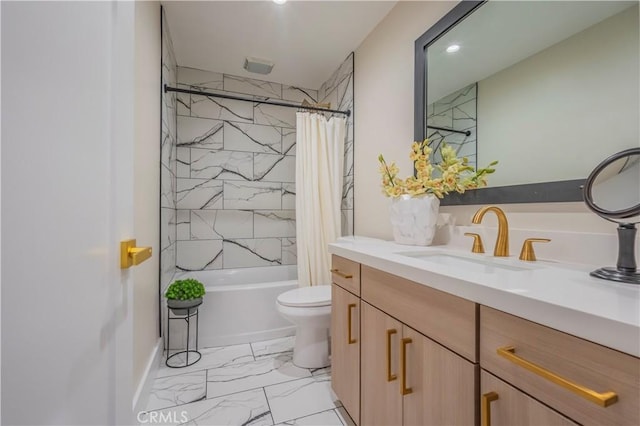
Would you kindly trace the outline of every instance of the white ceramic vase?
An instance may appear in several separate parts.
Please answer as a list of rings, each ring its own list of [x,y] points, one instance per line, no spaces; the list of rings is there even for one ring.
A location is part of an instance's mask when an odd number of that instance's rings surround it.
[[[413,197],[409,195],[404,195],[393,199],[390,208],[390,216],[395,242],[400,244],[425,246],[431,244],[435,234],[440,201],[435,195],[428,194]]]

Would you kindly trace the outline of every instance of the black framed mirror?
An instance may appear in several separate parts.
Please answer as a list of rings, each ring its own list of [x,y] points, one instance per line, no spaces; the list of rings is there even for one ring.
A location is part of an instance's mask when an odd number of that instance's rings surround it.
[[[618,255],[616,267],[603,267],[591,272],[592,276],[608,280],[636,284],[640,284],[640,272],[637,268],[635,250],[637,230],[636,224],[640,222],[640,148],[632,148],[617,153],[607,158],[594,169],[587,178],[584,188],[584,199],[587,206],[598,215],[607,220],[618,224]]]
[[[611,151],[637,146],[640,110],[638,97],[640,69],[638,65],[638,3],[629,1],[525,2],[473,1],[463,0],[415,42],[414,140],[428,138],[433,142],[444,137],[449,145],[459,143],[459,156],[466,156],[480,168],[494,160],[500,160],[496,172],[489,180],[490,187],[446,196],[440,204],[447,205],[558,202],[582,201],[585,178],[592,166]],[[512,75],[524,75],[523,67],[530,67],[528,85],[516,83]],[[518,146],[537,147],[537,138],[548,143],[536,151],[521,150]],[[579,75],[576,70],[605,70],[601,75]],[[523,105],[531,99],[545,105],[523,110]],[[553,164],[556,159],[560,165],[565,159],[569,166],[557,173]],[[464,127],[470,110],[475,114],[473,127]],[[445,117],[441,110],[453,104],[453,116]],[[453,55],[448,53],[452,41],[457,42],[459,51]],[[457,98],[476,100],[458,107]],[[598,82],[618,82],[618,87],[609,87]],[[519,176],[510,176],[520,163]],[[548,175],[536,174],[537,170],[549,170]],[[476,151],[464,148],[467,141]],[[487,140],[494,145],[488,150]],[[478,58],[490,58],[484,63]],[[501,98],[494,97],[499,90]]]

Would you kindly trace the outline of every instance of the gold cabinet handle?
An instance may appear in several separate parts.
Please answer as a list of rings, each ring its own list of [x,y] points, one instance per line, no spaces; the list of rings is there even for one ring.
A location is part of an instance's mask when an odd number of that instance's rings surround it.
[[[355,303],[352,303],[348,305],[348,344],[353,344],[357,342],[356,338],[352,338],[352,333],[351,335],[352,327],[352,309],[357,307]]]
[[[387,332],[387,349],[387,381],[389,382],[393,381],[397,379],[397,376],[391,372],[391,363],[392,365],[391,356],[391,339],[392,335],[396,334],[398,330],[394,329],[388,329]]]
[[[550,239],[542,238],[531,238],[525,240],[522,247],[519,259],[525,261],[536,261],[536,258],[532,243],[535,242],[550,242]]]
[[[497,353],[511,362],[564,388],[583,398],[595,403],[603,407],[607,407],[617,402],[618,398],[617,394],[611,391],[600,393],[574,383],[562,377],[539,366],[520,357],[515,354],[515,348],[512,346],[507,346],[497,349]]]
[[[482,395],[481,407],[482,411],[481,426],[491,426],[491,402],[498,400],[500,398],[496,392],[489,392]]]
[[[472,248],[472,253],[485,253],[481,237],[479,234],[475,233],[467,233],[469,232],[463,234],[466,236],[469,236],[474,238],[474,240]]]
[[[345,279],[350,279],[354,277],[350,274],[346,274],[340,271],[340,270],[336,268],[330,270],[331,272]]]
[[[132,266],[140,264],[152,256],[152,247],[136,247],[136,239],[131,239],[129,240],[121,241],[120,260],[120,265],[121,269],[127,269]]]
[[[401,362],[402,360],[401,369],[402,380],[401,387],[401,392],[403,396],[407,395],[412,393],[412,388],[407,388],[406,385],[407,378],[406,375],[406,348],[408,344],[412,343],[412,338],[403,338],[401,348]]]

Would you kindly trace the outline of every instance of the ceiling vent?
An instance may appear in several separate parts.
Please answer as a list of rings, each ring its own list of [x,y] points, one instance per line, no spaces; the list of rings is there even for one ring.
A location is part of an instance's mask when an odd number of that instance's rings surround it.
[[[243,68],[252,73],[265,74],[269,74],[274,66],[273,62],[263,59],[252,57],[246,57]]]

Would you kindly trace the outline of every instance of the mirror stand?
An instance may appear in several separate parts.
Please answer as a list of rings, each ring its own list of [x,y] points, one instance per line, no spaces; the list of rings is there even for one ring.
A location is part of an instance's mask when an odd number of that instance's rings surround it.
[[[608,267],[603,267],[591,272],[590,275],[596,277],[608,280],[636,284],[640,284],[640,270],[638,272],[635,257],[635,241],[637,230],[635,223],[619,223],[617,228],[618,238],[618,256],[616,268]]]

